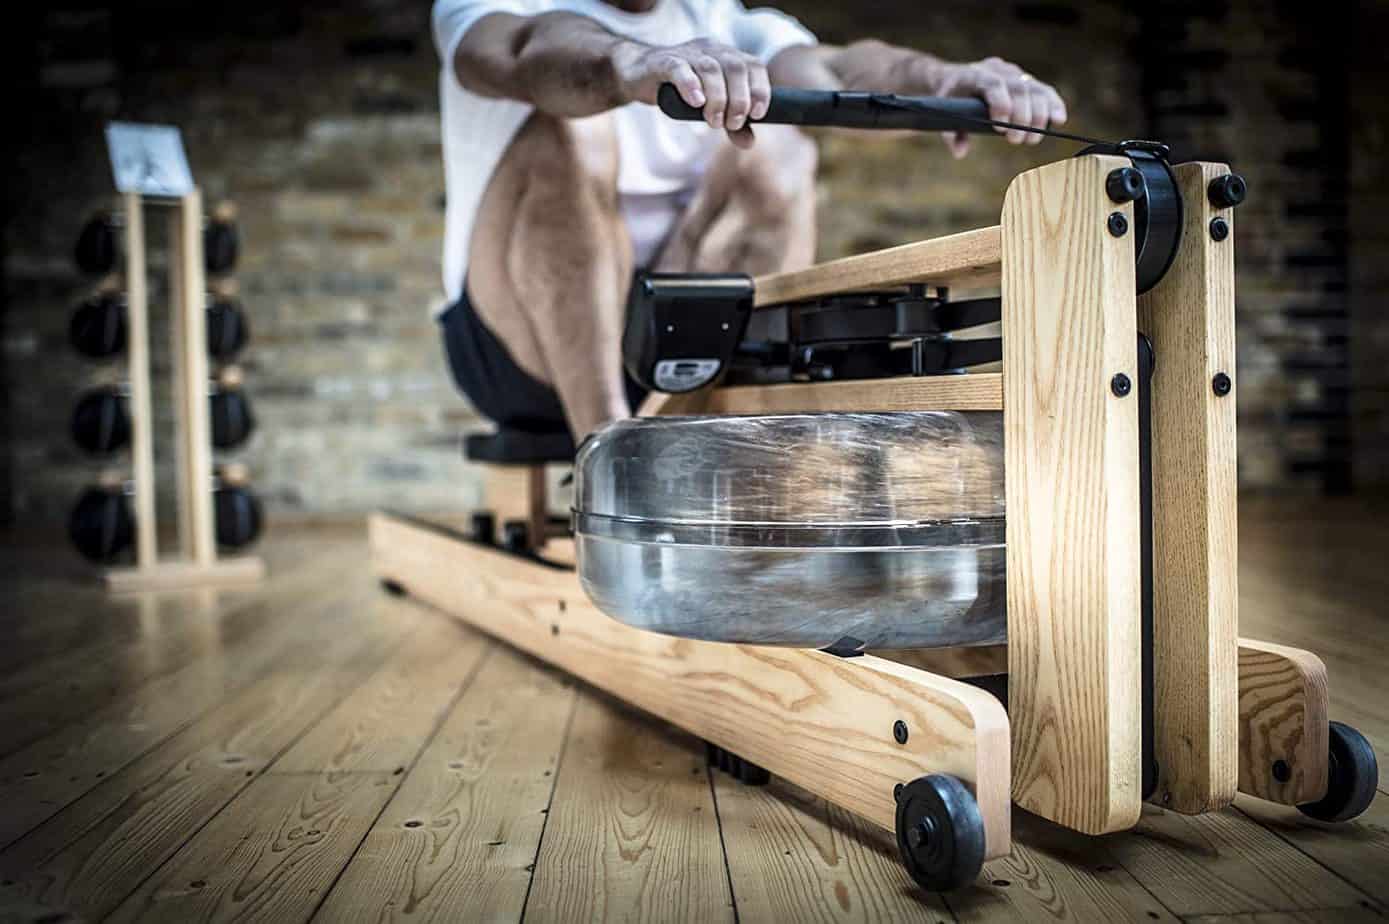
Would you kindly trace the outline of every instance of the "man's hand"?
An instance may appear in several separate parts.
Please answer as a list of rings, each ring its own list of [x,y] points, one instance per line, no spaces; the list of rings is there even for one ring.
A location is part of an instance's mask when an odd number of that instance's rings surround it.
[[[680,45],[655,47],[624,40],[615,45],[611,53],[621,95],[627,100],[656,104],[658,87],[668,82],[674,85],[685,102],[694,107],[703,107],[704,120],[713,128],[726,130],[734,144],[745,147],[754,142],[749,120],[765,117],[770,99],[770,82],[767,69],[759,60],[734,48],[705,39],[697,39]]]
[[[928,92],[938,96],[977,97],[987,101],[990,119],[1040,128],[1063,124],[1068,117],[1065,103],[1053,87],[1034,78],[1015,64],[996,57],[990,57],[974,63],[929,62],[934,66],[923,68],[935,78],[927,80]],[[956,158],[963,157],[969,149],[969,136],[962,133],[946,134],[946,143]],[[999,129],[1012,144],[1038,144],[1044,136],[1019,130]]]

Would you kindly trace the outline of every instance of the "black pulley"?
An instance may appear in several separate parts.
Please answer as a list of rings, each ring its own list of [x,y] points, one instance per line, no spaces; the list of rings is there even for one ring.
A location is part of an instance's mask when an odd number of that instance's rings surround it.
[[[119,557],[133,542],[135,530],[133,517],[127,500],[121,490],[92,487],[83,491],[72,511],[69,522],[69,536],[80,553],[88,560],[99,563],[107,563]]]
[[[1142,176],[1143,190],[1135,195],[1129,194],[1133,187],[1131,174],[1123,174],[1123,182],[1113,173],[1107,181],[1107,193],[1118,201],[1133,201],[1136,292],[1141,294],[1150,290],[1160,281],[1175,258],[1181,242],[1183,223],[1183,201],[1168,160],[1169,148],[1161,143],[1144,141],[1126,141],[1115,145],[1091,145],[1077,154],[1107,154],[1128,157],[1132,169]]]
[[[213,392],[210,397],[210,408],[212,439],[213,445],[220,449],[227,449],[239,446],[249,438],[255,427],[255,422],[247,397],[238,389],[224,389]]]
[[[87,452],[106,454],[114,451],[127,444],[130,437],[130,422],[124,398],[116,388],[102,388],[87,392],[79,401],[71,418],[71,430],[74,441]]]
[[[213,218],[204,229],[204,261],[207,272],[214,274],[228,273],[236,265],[239,249],[239,234],[234,222],[227,219]]]
[[[117,263],[118,249],[115,223],[110,213],[102,213],[92,217],[82,228],[75,247],[75,261],[80,270],[90,275],[103,275],[112,271]]]
[[[74,312],[69,327],[69,341],[79,353],[92,358],[103,358],[116,355],[125,349],[127,338],[127,310],[124,298],[116,293],[98,293],[80,304]]]
[[[258,498],[245,487],[221,484],[214,491],[215,532],[218,545],[227,548],[241,548],[256,540],[260,534],[262,525],[262,511]]]
[[[209,304],[206,317],[207,350],[212,357],[218,359],[229,359],[242,349],[248,338],[248,329],[244,314],[237,300],[227,298],[218,298]]]

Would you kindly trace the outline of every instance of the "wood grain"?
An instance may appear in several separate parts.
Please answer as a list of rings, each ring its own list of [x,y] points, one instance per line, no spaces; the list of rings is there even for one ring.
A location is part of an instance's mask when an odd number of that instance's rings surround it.
[[[1273,803],[1240,793],[1234,803],[1237,809],[1264,828],[1268,829],[1319,863],[1334,871],[1370,896],[1383,909],[1389,907],[1389,842],[1389,800],[1381,795],[1362,816],[1348,823],[1331,824],[1315,821],[1290,806]]]
[[[129,389],[130,451],[134,492],[132,503],[135,531],[135,559],[137,567],[151,567],[157,562],[152,402],[151,398],[149,317],[144,215],[142,197],[136,192],[123,193],[125,276],[127,312],[127,356]]]
[[[575,698],[572,682],[503,646],[494,646],[474,680],[424,752],[336,885],[318,919],[331,922],[456,921],[462,908],[474,920],[519,920],[532,879],[531,873],[554,786],[554,772],[563,748]]]
[[[699,736],[712,741],[890,830],[895,825],[894,785],[933,772],[949,772],[974,787],[984,821],[990,856],[1007,853],[1009,816],[1007,716],[998,700],[973,687],[870,656],[842,659],[816,651],[721,644],[668,637],[631,628],[603,615],[590,604],[573,572],[539,566],[499,551],[459,540],[432,528],[377,514],[369,522],[373,561],[380,573],[461,619]],[[891,730],[898,719],[909,727],[909,742],[896,744]]]
[[[1279,803],[1291,805],[1318,801],[1327,789],[1329,750],[1328,683],[1326,667],[1316,655],[1298,649],[1241,638],[1238,653],[1238,772],[1238,791]],[[1273,767],[1280,760],[1287,766],[1288,778],[1282,782],[1275,777]]]
[[[118,908],[111,920],[224,921],[306,921],[323,899],[322,883],[333,880],[347,863],[464,684],[469,681],[489,644],[481,637],[431,613],[378,671],[370,676],[221,811]],[[379,606],[402,606],[384,601]]]
[[[198,723],[135,760],[0,854],[0,874],[10,883],[5,892],[96,919],[109,913],[151,873],[168,859],[280,753],[376,667],[396,645],[412,614],[397,613],[397,620],[367,618],[373,611],[358,609],[346,625],[332,628],[318,647],[296,654],[301,669],[275,669],[223,703]]]
[[[1157,362],[1152,383],[1152,455],[1155,655],[1155,744],[1159,782],[1153,800],[1177,812],[1197,813],[1219,808],[1233,800],[1239,771],[1237,719],[1237,496],[1235,394],[1216,396],[1211,379],[1220,372],[1235,378],[1234,237],[1216,243],[1206,229],[1217,215],[1232,224],[1234,209],[1214,209],[1205,193],[1210,179],[1230,173],[1224,164],[1188,163],[1173,168],[1185,206],[1182,245],[1170,269],[1156,287],[1138,299],[1139,327],[1152,341]]]
[[[786,781],[774,778],[768,786],[748,786],[717,770],[712,775],[721,831],[740,920],[816,922],[849,921],[905,921],[938,922],[951,916],[940,896],[921,892],[908,877],[897,854],[894,835]]]
[[[1095,839],[1064,829],[1019,811],[1015,820],[1016,835],[1012,855],[989,862],[973,887],[944,896],[958,922],[1034,921],[1178,921],[1156,897],[1119,864],[1106,839]]]
[[[1035,813],[1089,834],[1130,827],[1139,817],[1141,708],[1139,632],[1140,572],[1137,399],[1111,394],[1110,379],[1120,372],[1137,381],[1133,241],[1110,235],[1105,220],[1115,210],[1131,216],[1131,205],[1117,206],[1103,193],[1107,173],[1128,162],[1121,158],[1086,155],[1019,174],[1007,191],[1003,210],[1002,273],[1010,704],[1015,801]]]
[[[916,282],[934,285],[989,287],[998,283],[1000,259],[1000,228],[988,227],[831,261],[800,270],[755,278],[754,301],[756,308],[805,300],[856,289],[886,288]]]
[[[1169,909],[1180,916],[1296,910],[1355,906],[1367,897],[1342,878],[1242,814],[1229,810],[1189,816],[1145,805],[1142,819],[1133,836],[1112,839],[1113,851],[1124,867]]]
[[[538,922],[683,920],[695,924],[735,920],[702,744],[657,725],[610,699],[585,691],[580,697],[556,782],[554,798],[535,866],[535,879],[525,909],[525,920]]]
[[[128,763],[268,672],[285,666],[297,653],[297,647],[310,644],[318,633],[331,631],[333,617],[362,586],[342,582],[339,571],[337,583],[318,588],[319,601],[299,608],[292,619],[242,642],[232,642],[216,653],[159,678],[91,712],[87,717],[0,759],[0,803],[8,807],[0,816],[0,845],[7,845],[125,767]],[[279,603],[271,596],[259,605],[274,612]],[[343,556],[342,563],[351,566],[355,557]]]
[[[932,410],[1000,410],[1002,406],[1002,376],[998,373],[976,373],[967,375],[909,377],[875,380],[722,387],[686,395],[661,396],[665,401],[648,399],[641,409],[642,416],[717,414],[733,415],[811,413],[835,411],[882,412]]]

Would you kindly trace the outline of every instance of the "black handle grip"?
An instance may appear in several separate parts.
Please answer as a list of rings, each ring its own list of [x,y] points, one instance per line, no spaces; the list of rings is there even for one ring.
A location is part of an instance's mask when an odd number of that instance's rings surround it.
[[[922,131],[991,132],[993,127],[980,121],[988,118],[988,106],[982,99],[898,96],[894,94],[778,88],[772,91],[767,115],[755,122],[815,126],[829,126],[872,129],[902,129]],[[688,121],[702,121],[702,110],[686,104],[673,84],[665,83],[658,90],[658,103],[662,111],[671,118]]]

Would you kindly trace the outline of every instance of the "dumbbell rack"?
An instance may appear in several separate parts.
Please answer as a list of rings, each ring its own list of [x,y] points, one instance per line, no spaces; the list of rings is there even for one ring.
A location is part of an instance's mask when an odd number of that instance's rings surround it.
[[[135,524],[135,565],[104,570],[104,583],[111,591],[134,591],[219,583],[255,582],[265,575],[264,561],[255,556],[218,557],[212,496],[208,488],[212,473],[205,307],[206,291],[203,232],[204,216],[201,192],[196,189],[176,199],[150,197],[150,204],[169,205],[169,290],[175,424],[179,555],[161,561],[157,541],[150,363],[150,352],[144,196],[134,192],[121,195],[126,223],[125,274],[127,293],[133,509]]]

